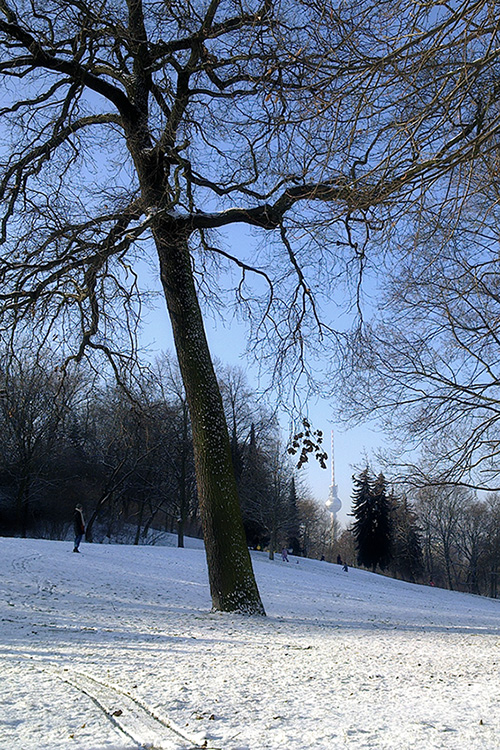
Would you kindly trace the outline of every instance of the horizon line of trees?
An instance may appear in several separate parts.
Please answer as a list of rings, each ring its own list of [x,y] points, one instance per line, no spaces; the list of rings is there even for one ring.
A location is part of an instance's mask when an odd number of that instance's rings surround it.
[[[202,537],[197,495],[189,415],[178,370],[166,354],[138,377],[133,392],[127,393],[112,376],[98,375],[83,362],[65,370],[60,367],[61,358],[55,350],[28,347],[19,347],[15,357],[8,349],[0,350],[0,419],[2,451],[0,457],[0,534],[65,539],[71,532],[72,511],[76,502],[82,502],[86,513],[88,541],[125,541],[137,544],[154,542],[158,531],[177,533],[179,547],[184,545],[184,534]],[[353,525],[341,532],[333,515],[312,499],[280,437],[275,415],[258,400],[240,369],[220,366],[220,386],[231,437],[231,448],[247,546],[268,550],[271,557],[284,546],[293,554],[334,562],[339,554],[344,561],[406,580],[497,597],[500,566],[500,493],[491,493],[481,500],[472,489],[454,485],[414,487],[398,495],[381,472],[375,477],[369,466],[353,478]]]
[[[411,489],[398,495],[389,485],[382,472],[375,477],[368,465],[357,476],[353,476],[353,524],[340,535],[339,544],[344,556],[375,572],[377,568],[388,575],[416,583],[422,583],[497,598],[499,591],[500,555],[500,493],[492,492],[481,499],[475,490],[458,485],[435,484]]]
[[[46,348],[42,351],[28,346],[19,347],[15,356],[7,349],[0,351],[0,421],[2,450],[0,457],[0,534],[64,538],[70,533],[73,506],[81,501],[85,509],[88,541],[125,541],[147,544],[159,530],[177,534],[179,547],[184,545],[184,534],[202,537],[195,473],[190,419],[182,383],[176,366],[166,354],[138,378],[128,394],[116,381],[113,375],[97,374],[83,363],[61,370],[59,354]],[[276,416],[256,398],[241,369],[220,365],[220,386],[231,437],[231,450],[247,543],[249,547],[268,549],[271,556],[285,545],[293,554],[334,558],[331,516],[311,499],[279,434]]]

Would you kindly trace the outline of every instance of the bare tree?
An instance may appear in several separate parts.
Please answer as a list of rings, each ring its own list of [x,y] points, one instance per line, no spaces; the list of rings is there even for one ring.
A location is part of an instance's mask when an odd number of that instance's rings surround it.
[[[188,405],[184,388],[178,368],[172,361],[169,356],[164,355],[156,361],[150,390],[154,393],[158,408],[163,410],[168,403],[171,412],[170,419],[174,423],[175,430],[164,458],[174,479],[174,488],[170,498],[170,511],[175,513],[175,520],[177,525],[178,547],[184,547],[184,535],[188,518],[197,508],[195,503],[196,493],[193,481],[193,458],[192,439]]]
[[[302,554],[307,557],[319,557],[325,552],[325,539],[331,532],[331,518],[326,508],[322,507],[315,501],[307,497],[301,497],[298,502],[298,506],[300,521],[300,530]]]
[[[159,505],[157,488],[160,482],[156,482],[154,492],[151,486],[150,476],[160,462],[160,453],[164,452],[172,433],[165,429],[158,429],[158,422],[151,404],[144,393],[135,393],[133,405],[125,393],[112,382],[94,390],[89,410],[93,425],[87,436],[87,461],[92,464],[94,476],[98,479],[98,492],[86,525],[86,539],[92,542],[94,538],[94,525],[98,523],[106,528],[106,536],[111,539],[124,522],[131,524],[133,520],[126,511],[128,505],[133,504],[137,530],[136,544],[143,524],[147,500],[155,496],[157,510]]]
[[[428,565],[432,561],[431,565],[428,569],[429,579],[435,581],[441,574],[449,589],[454,589],[460,581],[460,571],[462,563],[461,542],[467,533],[463,524],[464,519],[470,508],[472,496],[471,491],[461,487],[451,486],[435,486],[418,490],[416,494],[417,500],[415,507],[423,533],[424,558]]]
[[[340,525],[338,519],[326,508],[320,507],[320,511],[318,517],[318,527],[315,534],[314,546],[309,545],[309,555],[332,563],[336,561],[339,553],[339,549]]]
[[[465,575],[465,583],[468,590],[472,593],[478,594],[487,587],[481,586],[484,569],[484,564],[488,546],[489,520],[489,510],[486,504],[472,498],[465,508],[461,518],[458,543],[461,554],[464,561]]]
[[[487,531],[486,570],[486,577],[489,584],[487,593],[492,597],[497,598],[498,594],[499,577],[500,569],[500,497],[498,493],[492,493],[486,497],[486,504],[488,508],[489,521]]]
[[[80,377],[69,374],[65,378],[57,366],[57,357],[37,354],[36,349],[20,346],[15,355],[5,350],[0,354],[0,425],[2,432],[3,454],[3,473],[7,475],[15,490],[15,520],[13,524],[15,531],[25,538],[37,515],[36,504],[40,502],[41,483],[47,480],[47,469],[57,453],[64,445],[63,436],[65,426],[78,401],[82,382]]]
[[[240,485],[246,457],[251,440],[255,439],[262,445],[275,439],[276,418],[258,397],[250,387],[245,373],[241,368],[221,364],[218,368],[219,378],[219,384],[230,435],[232,460],[237,481]]]
[[[260,521],[269,534],[269,558],[274,560],[274,552],[287,545],[291,517],[290,494],[293,475],[293,469],[288,455],[280,441],[267,445],[267,461],[268,485],[265,492],[265,500],[260,509]]]
[[[363,268],[372,237],[379,226],[391,229],[403,212],[412,212],[422,194],[429,198],[465,165],[493,147],[498,130],[495,34],[498,23],[487,0],[446,5],[406,2],[331,5],[327,2],[215,0],[164,4],[149,0],[104,0],[100,5],[84,0],[0,0],[0,72],[4,85],[2,97],[1,237],[5,247],[0,266],[4,323],[21,325],[34,313],[49,335],[61,335],[61,324],[76,323],[80,336],[76,358],[93,348],[115,361],[120,346],[111,340],[112,327],[120,327],[134,346],[133,329],[141,315],[136,263],[154,247],[190,411],[198,488],[214,608],[263,612],[244,539],[224,413],[204,331],[198,293],[211,293],[217,264],[230,259],[241,271],[236,297],[250,313],[256,300],[265,306],[253,325],[257,340],[266,344],[267,361],[281,385],[306,373],[304,352],[335,333],[322,323],[313,288],[327,296],[346,267]],[[240,223],[270,235],[271,262],[227,249],[210,231]],[[259,282],[252,292],[246,281],[253,273]]]
[[[436,225],[431,236],[424,234],[419,241],[418,253],[405,263],[400,262],[396,278],[390,275],[378,321],[369,325],[355,341],[351,375],[338,384],[344,391],[345,410],[352,419],[377,418],[388,433],[411,455],[402,456],[400,470],[407,468],[408,482],[425,484],[431,481],[445,483],[458,482],[480,489],[496,489],[499,485],[499,452],[498,425],[500,414],[498,323],[500,316],[497,265],[497,243],[492,230],[484,237],[478,222],[469,217],[466,227],[462,221],[461,242],[442,237],[443,228]]]
[[[491,10],[473,3],[455,3],[452,24],[441,15],[442,28],[427,26],[429,45],[425,54],[416,38],[408,58],[422,65],[401,101],[401,116],[415,150],[416,164],[424,151],[431,155],[429,136],[433,132],[443,149],[445,173],[434,162],[434,176],[422,175],[421,188],[405,194],[413,204],[395,201],[392,211],[394,231],[384,236],[374,272],[373,258],[367,255],[364,270],[373,283],[367,294],[369,320],[357,327],[350,339],[349,358],[340,378],[334,377],[336,388],[340,390],[345,418],[354,421],[375,419],[400,449],[387,458],[395,476],[397,467],[412,484],[457,483],[478,489],[494,490],[500,488],[498,455],[499,379],[499,297],[498,292],[499,158],[498,45],[489,34],[498,34],[498,19],[490,26]],[[421,106],[413,97],[420,91]],[[459,134],[456,126],[468,124]],[[446,132],[457,136],[446,141]]]

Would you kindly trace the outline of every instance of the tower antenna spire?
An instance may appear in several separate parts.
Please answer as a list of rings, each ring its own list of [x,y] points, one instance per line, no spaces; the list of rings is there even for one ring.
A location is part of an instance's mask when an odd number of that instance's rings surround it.
[[[335,468],[334,445],[334,432],[332,429],[331,434],[331,485],[329,489],[329,493],[328,498],[325,504],[328,509],[334,516],[338,513],[342,506],[342,503],[338,495],[338,488],[335,482]]]
[[[331,434],[331,485],[335,487],[335,470],[334,449],[334,432],[332,429]]]

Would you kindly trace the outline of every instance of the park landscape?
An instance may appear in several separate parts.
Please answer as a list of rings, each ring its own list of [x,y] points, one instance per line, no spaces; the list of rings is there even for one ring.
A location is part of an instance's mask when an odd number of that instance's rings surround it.
[[[110,750],[216,748],[223,750],[279,750],[284,747],[308,750],[407,750],[411,748],[493,750],[499,747],[500,697],[498,678],[500,635],[500,604],[497,600],[400,581],[357,568],[345,573],[340,565],[290,556],[288,563],[262,552],[252,552],[252,561],[268,617],[215,612],[211,608],[204,551],[199,540],[186,540],[186,549],[176,548],[174,539],[165,538],[163,545],[148,546],[83,544],[81,555],[72,555],[70,541],[1,539],[0,658],[2,677],[0,747],[24,750]]]
[[[171,748],[498,748],[499,440],[498,436],[500,59],[498,7],[490,1],[347,0],[0,0],[0,515],[2,694],[0,740],[8,750]],[[369,524],[346,547],[348,570],[334,563],[339,539],[333,516],[323,530],[333,545],[323,561],[305,541],[306,514],[291,531],[244,514],[264,507],[274,519],[273,496],[315,505],[298,473],[312,463],[327,464],[323,427],[309,418],[316,398],[323,398],[342,424],[375,424],[388,438],[390,449],[356,467],[367,492],[353,498],[367,518],[383,496],[387,543],[384,552],[362,542]],[[259,398],[248,398],[243,432],[209,342],[207,321],[245,329],[245,352]],[[389,519],[395,508],[425,566],[390,569]],[[69,528],[74,503],[84,500],[88,540],[72,555]],[[161,301],[162,319],[155,332],[164,356],[161,367],[144,328]],[[120,544],[115,519],[126,525],[136,520],[135,544]],[[263,399],[273,428],[256,434]],[[444,560],[438,584],[468,589],[454,592],[435,584],[432,560]],[[283,545],[293,548],[289,561],[273,554]],[[438,528],[444,497],[450,525]],[[429,552],[418,547],[423,536],[437,545]],[[430,511],[417,520],[418,504]],[[380,569],[409,580],[389,579]]]

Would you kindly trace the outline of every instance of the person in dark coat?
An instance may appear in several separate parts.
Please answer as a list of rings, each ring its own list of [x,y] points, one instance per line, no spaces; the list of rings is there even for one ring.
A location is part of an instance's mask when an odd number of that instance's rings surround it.
[[[75,538],[74,543],[74,547],[73,552],[78,553],[79,551],[79,546],[84,534],[85,530],[85,526],[83,512],[83,508],[81,504],[77,504],[74,511],[73,521]]]

